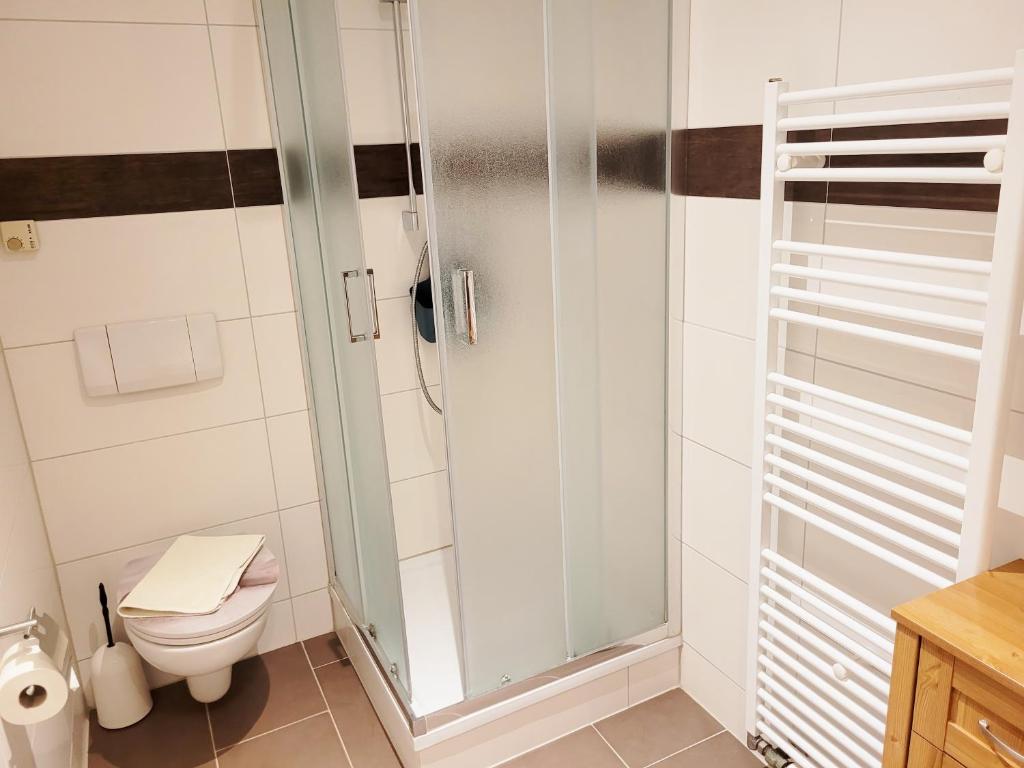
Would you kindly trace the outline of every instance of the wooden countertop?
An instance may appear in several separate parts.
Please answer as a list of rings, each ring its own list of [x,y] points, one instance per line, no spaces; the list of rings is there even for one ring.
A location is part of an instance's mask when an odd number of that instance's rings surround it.
[[[1024,560],[1017,560],[990,571],[896,607],[892,612],[893,618],[1005,686],[1024,696]]]

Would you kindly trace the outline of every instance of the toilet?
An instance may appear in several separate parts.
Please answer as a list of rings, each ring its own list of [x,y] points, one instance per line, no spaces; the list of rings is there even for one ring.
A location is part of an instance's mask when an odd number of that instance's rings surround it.
[[[277,560],[264,546],[246,570],[238,587],[214,613],[202,615],[124,618],[124,627],[132,644],[142,658],[154,667],[169,674],[185,678],[191,695],[198,701],[206,703],[214,702],[224,696],[230,687],[232,665],[252,653],[267,621],[268,611],[279,575]],[[118,604],[162,556],[157,555],[128,562],[120,576],[118,586]]]

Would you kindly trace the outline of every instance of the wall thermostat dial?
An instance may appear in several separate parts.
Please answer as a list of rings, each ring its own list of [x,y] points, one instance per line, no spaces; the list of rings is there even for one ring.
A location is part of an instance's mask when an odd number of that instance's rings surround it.
[[[0,237],[7,251],[12,252],[34,251],[39,249],[39,243],[35,221],[31,220],[0,222]]]

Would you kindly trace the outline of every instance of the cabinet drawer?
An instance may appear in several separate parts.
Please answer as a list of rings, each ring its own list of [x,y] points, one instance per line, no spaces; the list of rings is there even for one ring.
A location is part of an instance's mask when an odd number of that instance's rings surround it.
[[[948,720],[946,727],[944,751],[968,768],[1024,768],[1024,760],[1016,760],[1009,750],[1024,754],[1024,700],[957,659],[954,665]],[[1002,749],[996,745],[995,739],[1001,740],[1007,747]],[[982,727],[983,720],[987,724],[989,735]]]

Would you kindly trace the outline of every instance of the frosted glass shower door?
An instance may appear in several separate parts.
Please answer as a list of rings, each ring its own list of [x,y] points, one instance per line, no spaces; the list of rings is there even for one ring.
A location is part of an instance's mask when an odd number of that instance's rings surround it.
[[[473,0],[432,0],[413,6],[419,18],[416,45],[421,126],[432,182],[427,184],[433,250],[432,277],[442,293],[444,334],[439,334],[449,466],[464,637],[464,677],[467,696],[474,696],[565,662],[567,657],[560,506],[558,436],[547,148],[543,3],[536,0],[501,2]],[[475,308],[475,343],[470,343],[466,290],[471,284]]]
[[[398,689],[409,699],[409,675],[402,601],[373,342],[375,315],[362,251],[355,182],[334,0],[261,0],[282,147],[297,272],[307,344],[336,578],[350,600],[349,610],[362,613],[352,618],[362,625],[384,668],[390,670]]]
[[[572,658],[639,634],[665,621],[665,448],[666,434],[667,158],[669,43],[669,0],[548,0],[546,7],[553,262],[565,574],[569,654]]]
[[[668,77],[668,0],[517,0],[431,0],[413,3],[420,113],[432,234],[434,286],[440,286],[444,333],[439,338],[464,641],[466,695],[477,695],[657,627],[665,622],[665,377]]]

